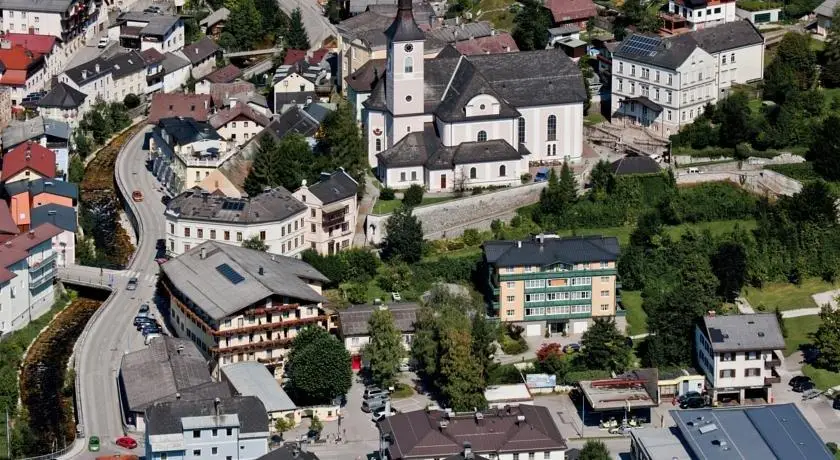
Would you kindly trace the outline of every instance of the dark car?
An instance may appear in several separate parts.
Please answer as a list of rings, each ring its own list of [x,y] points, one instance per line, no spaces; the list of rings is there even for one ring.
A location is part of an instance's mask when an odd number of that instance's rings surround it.
[[[167,205],[168,205],[172,198],[167,195],[163,195],[161,199],[162,204]]]
[[[805,382],[810,382],[811,378],[807,376],[802,375],[796,376],[795,376],[789,380],[789,386],[793,387],[801,384]]]
[[[148,313],[150,308],[148,303],[142,303],[139,309],[139,313]]]
[[[677,400],[680,404],[689,399],[698,397],[702,398],[702,394],[698,392],[694,391],[689,391],[689,392],[682,394],[684,395],[679,396]]]
[[[149,317],[145,315],[139,315],[135,317],[133,321],[133,325],[139,329],[142,326],[146,324],[152,324],[156,323],[156,319]]]
[[[804,381],[798,384],[793,386],[792,389],[794,392],[801,393],[814,389],[816,387],[814,383],[809,380],[808,381]]]
[[[571,343],[563,347],[563,352],[568,354],[569,353],[574,353],[580,351],[581,347],[581,345],[577,343]]]
[[[700,397],[692,397],[687,399],[680,404],[680,408],[683,409],[691,408],[692,409],[705,407],[705,400],[702,396]]]
[[[835,397],[837,398],[833,399],[832,407],[835,409],[840,410],[840,397]]]

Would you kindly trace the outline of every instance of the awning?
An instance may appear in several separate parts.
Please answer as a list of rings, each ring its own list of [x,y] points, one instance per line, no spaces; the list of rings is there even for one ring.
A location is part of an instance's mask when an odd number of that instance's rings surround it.
[[[649,109],[656,112],[662,112],[663,108],[658,104],[652,101],[648,98],[644,96],[638,96],[640,97],[627,98],[620,102],[625,103],[636,102]]]

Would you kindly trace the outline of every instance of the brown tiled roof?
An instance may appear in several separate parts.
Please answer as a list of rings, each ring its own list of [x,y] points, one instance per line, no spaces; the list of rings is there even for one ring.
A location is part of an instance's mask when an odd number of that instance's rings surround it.
[[[205,79],[213,83],[228,83],[232,82],[241,76],[242,74],[241,70],[233,64],[229,64],[228,66],[221,68],[206,76]]]
[[[17,276],[6,268],[27,257],[30,249],[42,243],[63,232],[63,230],[50,223],[46,223],[35,228],[26,233],[18,235],[12,239],[5,242],[0,247],[0,282],[5,282]]]
[[[547,0],[544,5],[550,10],[555,23],[584,20],[597,15],[596,4],[591,0]]]
[[[0,234],[9,234],[14,235],[19,233],[19,230],[13,219],[8,205],[6,201],[0,200]]]
[[[512,52],[518,52],[519,49],[510,33],[502,32],[494,35],[456,42],[454,46],[462,55],[490,54]]]
[[[184,46],[183,53],[190,62],[195,65],[212,56],[220,50],[219,46],[209,37],[206,36],[198,41],[189,45]]]
[[[246,102],[240,100],[234,107],[221,110],[212,116],[209,121],[213,128],[217,129],[240,116],[248,118],[263,127],[267,126],[270,121],[267,117],[248,106]]]
[[[565,450],[566,444],[548,409],[542,406],[521,405],[516,407],[486,411],[480,419],[472,413],[447,415],[442,411],[427,411],[421,410],[393,415],[379,423],[380,433],[390,433],[389,458],[396,460],[439,458],[457,454],[462,451],[465,442],[472,444],[472,451],[478,454],[494,453],[498,454],[543,451]]]
[[[243,102],[248,98],[255,94],[256,90],[254,84],[246,81],[240,81],[229,83],[211,83],[209,91],[213,107],[220,108],[227,106],[231,98],[236,98]]]
[[[143,51],[141,55],[144,61],[148,64],[157,63],[162,62],[166,57],[155,48],[150,48]]]
[[[151,123],[157,123],[160,119],[172,117],[190,117],[198,121],[207,121],[211,96],[206,94],[159,93],[155,93],[152,99],[148,121]]]

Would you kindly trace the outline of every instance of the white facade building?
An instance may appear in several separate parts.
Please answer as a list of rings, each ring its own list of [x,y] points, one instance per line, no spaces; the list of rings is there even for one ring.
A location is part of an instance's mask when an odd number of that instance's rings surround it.
[[[296,257],[306,248],[304,218],[308,207],[292,196],[290,192],[280,186],[253,197],[239,199],[221,196],[199,189],[190,189],[172,199],[164,212],[167,229],[167,250],[173,255],[180,255],[208,240],[241,246],[244,241],[257,236],[268,248],[267,253]]]
[[[732,0],[669,0],[668,7],[668,13],[676,17],[685,21],[687,27],[693,31],[732,22],[739,20],[736,14],[736,1]]]
[[[218,132],[222,137],[240,147],[261,132],[270,122],[269,118],[245,102],[235,99],[231,99],[230,103],[230,107],[220,110],[210,117],[209,122]]]
[[[178,460],[216,458],[223,459],[255,460],[268,452],[269,421],[263,403],[255,396],[238,396],[237,397],[196,400],[179,400],[157,403],[146,410],[145,458],[152,460]]]
[[[358,183],[342,169],[331,173],[322,173],[319,182],[311,185],[304,184],[294,192],[295,198],[305,204],[308,209],[305,219],[306,247],[312,249],[323,255],[331,255],[352,246],[356,227],[358,206],[357,201]]]
[[[212,172],[216,170],[235,153],[230,142],[224,140],[210,124],[187,117],[162,118],[153,131],[150,141],[150,151],[153,161],[153,172],[172,192],[177,193],[197,186]]]
[[[112,41],[118,41],[122,47],[142,51],[149,49],[155,49],[162,53],[177,51],[183,49],[185,42],[184,21],[178,16],[163,15],[154,13],[131,11],[120,14],[113,25],[108,30],[108,38]]]
[[[775,367],[782,366],[782,356],[780,351],[786,347],[775,313],[762,314],[732,315],[713,315],[704,317],[703,321],[695,330],[695,345],[699,367],[706,377],[708,390],[714,403],[722,395],[735,395],[742,404],[745,398],[761,397],[772,403],[772,384],[781,381]]]
[[[138,95],[144,94],[147,86],[146,78],[147,74],[145,61],[138,51],[130,51],[106,59],[99,57],[76,67],[67,70],[58,76],[58,81],[87,96],[78,109],[77,117],[81,117],[98,99],[107,102],[122,102],[126,95],[130,93]]]
[[[527,171],[530,162],[578,162],[582,152],[583,102],[587,97],[579,69],[562,51],[553,50],[468,56],[454,56],[448,52],[434,59],[424,59],[425,36],[414,20],[409,1],[400,2],[396,19],[386,33],[389,45],[385,74],[365,102],[369,162],[378,169],[378,175],[383,184],[396,189],[404,189],[413,184],[424,185],[429,191],[447,191],[478,186],[512,186],[520,183],[520,176]]]
[[[757,81],[763,78],[764,38],[749,21],[736,21],[714,27],[674,37],[664,38],[633,35],[624,40],[613,54],[611,112],[614,121],[626,121],[646,127],[665,137],[677,132],[682,126],[689,124],[702,113],[705,104],[714,104],[729,93],[733,84]]]
[[[2,12],[2,31],[9,33],[29,33],[51,35],[61,39],[65,43],[70,43],[74,38],[87,32],[96,25],[106,21],[107,15],[101,15],[100,3],[90,0],[54,0],[33,2],[25,0],[3,0],[0,4]]]

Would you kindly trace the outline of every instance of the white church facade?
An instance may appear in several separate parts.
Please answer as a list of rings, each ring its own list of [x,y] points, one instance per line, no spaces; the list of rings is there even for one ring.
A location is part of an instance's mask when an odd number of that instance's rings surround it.
[[[424,60],[424,35],[415,22],[411,8],[411,0],[400,0],[396,19],[385,32],[388,39],[388,55],[385,73],[364,103],[369,161],[383,184],[394,189],[404,189],[417,183],[433,193],[474,187],[518,185],[532,163],[577,162],[581,160],[583,137],[583,104],[587,97],[580,70],[561,50],[554,49],[524,52],[464,56],[448,46],[436,58]]]

